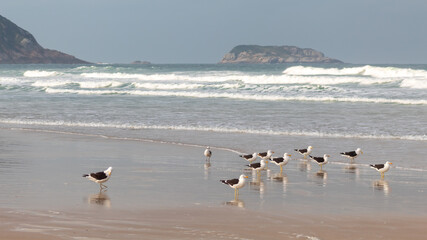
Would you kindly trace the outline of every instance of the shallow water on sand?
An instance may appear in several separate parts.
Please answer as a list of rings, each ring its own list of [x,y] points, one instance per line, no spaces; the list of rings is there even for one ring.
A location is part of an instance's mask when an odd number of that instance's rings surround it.
[[[354,167],[350,169],[347,160],[334,155],[331,163],[324,166],[323,172],[319,172],[319,166],[313,162],[307,162],[293,153],[292,159],[280,177],[277,165],[269,164],[269,170],[262,172],[259,179],[251,170],[245,170],[246,161],[242,160],[235,152],[213,148],[213,154],[210,167],[205,167],[204,147],[188,146],[138,141],[111,139],[101,137],[2,129],[1,133],[0,176],[0,205],[9,208],[38,209],[84,209],[97,208],[130,210],[135,209],[166,208],[200,206],[234,206],[279,215],[291,212],[304,214],[361,215],[368,214],[417,215],[426,216],[425,200],[427,189],[427,178],[424,171],[415,171],[394,167],[386,175],[384,180],[380,180],[380,175],[374,170],[368,167],[365,161],[372,161],[374,157],[367,150]],[[103,170],[112,165],[114,169],[106,191],[100,193],[98,185],[80,176],[84,173]],[[233,190],[218,180],[236,178],[243,172],[249,176],[248,183],[240,192],[239,200],[235,202]],[[328,144],[333,144],[334,140],[328,139]]]

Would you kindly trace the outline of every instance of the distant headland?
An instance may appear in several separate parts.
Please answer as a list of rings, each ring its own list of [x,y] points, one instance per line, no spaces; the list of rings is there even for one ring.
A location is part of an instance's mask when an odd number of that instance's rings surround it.
[[[229,53],[227,53],[219,63],[225,64],[232,63],[266,64],[281,63],[342,63],[342,61],[335,59],[327,57],[321,52],[308,48],[301,48],[293,46],[270,46],[248,45],[238,45],[232,49]]]
[[[85,64],[90,63],[79,59],[67,54],[54,50],[46,49],[39,45],[33,35],[28,32],[4,17],[0,15],[0,64],[73,64]]]

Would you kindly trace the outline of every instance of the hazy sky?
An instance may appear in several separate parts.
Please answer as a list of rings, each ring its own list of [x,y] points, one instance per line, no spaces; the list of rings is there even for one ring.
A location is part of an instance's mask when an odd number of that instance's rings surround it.
[[[241,44],[274,45],[291,45],[319,50],[327,56],[351,63],[427,63],[427,0],[255,0],[0,0],[0,14],[32,33],[43,47],[58,50],[92,62],[129,63],[135,60],[145,60],[155,63],[216,63],[235,46]]]

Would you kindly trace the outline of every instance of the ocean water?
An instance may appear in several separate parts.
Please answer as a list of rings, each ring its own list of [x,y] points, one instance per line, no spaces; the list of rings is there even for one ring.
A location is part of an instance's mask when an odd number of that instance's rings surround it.
[[[212,146],[238,152],[254,152],[253,147],[258,146],[257,152],[267,149],[283,139],[300,139],[300,141],[287,145],[287,149],[306,147],[314,139],[333,139],[344,146],[335,145],[336,152],[353,150],[361,146],[351,145],[355,141],[362,141],[362,149],[380,141],[390,144],[389,150],[399,146],[408,146],[412,151],[419,149],[418,155],[426,153],[427,139],[427,65],[250,65],[188,64],[181,65],[0,65],[0,127],[70,132],[99,135],[120,138],[145,139],[160,141]],[[419,167],[427,171],[427,164],[417,156],[400,165],[404,167]],[[399,150],[404,157],[406,147]],[[382,163],[387,159],[378,159]]]

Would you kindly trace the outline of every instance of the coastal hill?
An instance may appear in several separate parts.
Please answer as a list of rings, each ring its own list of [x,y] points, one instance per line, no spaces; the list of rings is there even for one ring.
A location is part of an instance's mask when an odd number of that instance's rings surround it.
[[[326,63],[342,63],[342,61],[326,57],[323,53],[309,48],[300,48],[293,46],[269,46],[247,45],[240,45],[235,47],[228,53],[224,56],[220,63],[248,63],[252,64],[261,63]]]
[[[18,26],[4,17],[0,15],[0,64],[46,64],[50,63],[59,64],[84,64],[89,62],[78,59],[73,56],[54,50],[46,49],[39,45],[33,35]]]

